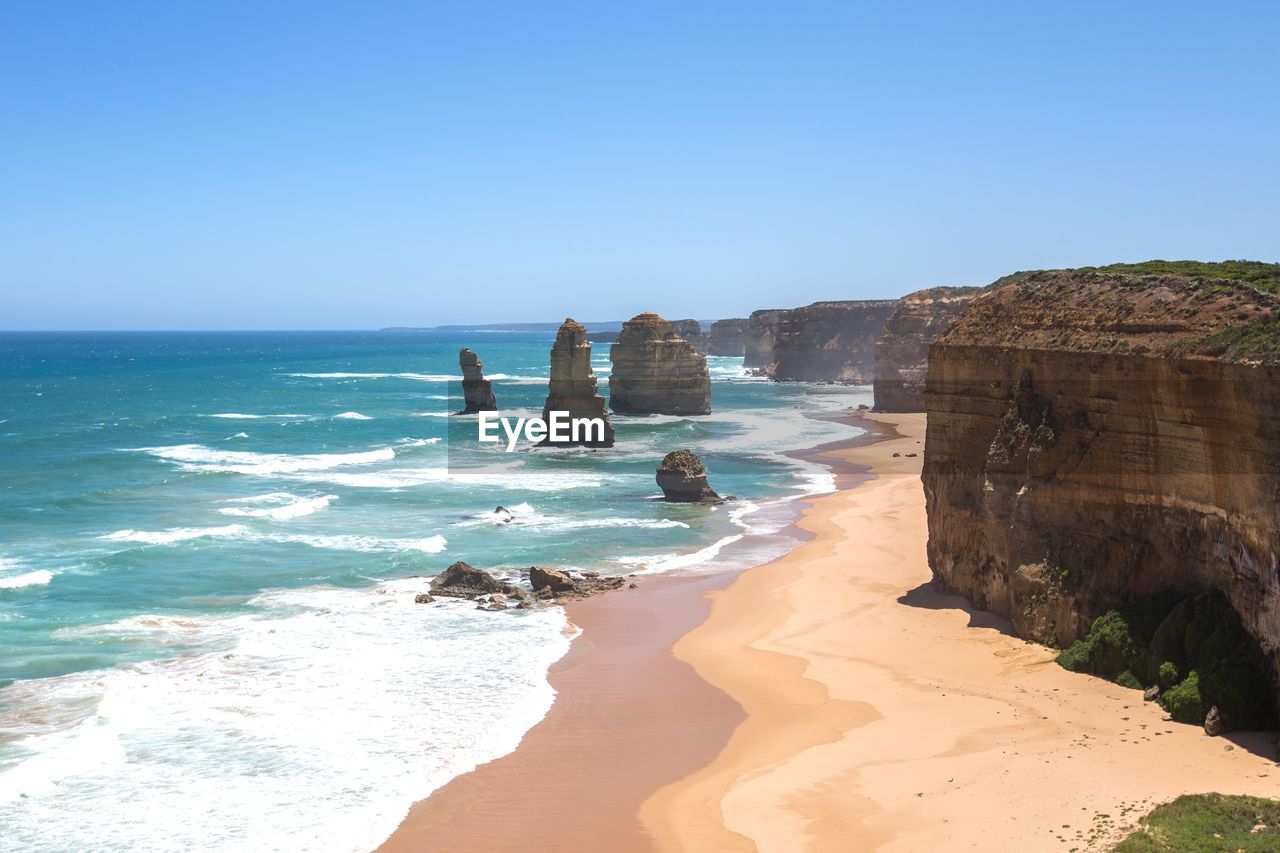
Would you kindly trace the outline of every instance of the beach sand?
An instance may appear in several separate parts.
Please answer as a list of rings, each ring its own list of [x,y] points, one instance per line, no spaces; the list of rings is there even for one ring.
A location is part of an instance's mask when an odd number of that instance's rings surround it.
[[[822,450],[866,471],[857,487],[815,499],[798,525],[812,536],[780,560],[730,577],[643,579],[641,588],[571,604],[568,615],[584,632],[549,677],[560,694],[548,716],[528,733],[516,751],[452,782],[415,807],[384,850],[482,851],[539,850],[575,851],[1042,850],[1100,849],[1154,804],[1191,791],[1280,795],[1273,735],[1241,733],[1210,739],[1199,728],[1162,721],[1163,711],[1136,691],[1057,668],[1051,650],[1014,638],[1004,622],[932,587],[925,556],[926,528],[920,466],[924,415],[868,415],[868,427],[890,438]]]

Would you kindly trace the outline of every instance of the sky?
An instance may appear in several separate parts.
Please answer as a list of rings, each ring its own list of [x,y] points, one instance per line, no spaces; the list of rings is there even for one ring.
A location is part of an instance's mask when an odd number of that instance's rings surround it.
[[[1280,260],[1280,62],[1280,4],[1216,2],[756,3],[102,2],[0,1],[0,329],[352,329],[454,323],[624,319],[647,309],[672,317],[718,318],[826,299],[884,298],[939,284],[983,284],[1016,270],[1167,258]]]

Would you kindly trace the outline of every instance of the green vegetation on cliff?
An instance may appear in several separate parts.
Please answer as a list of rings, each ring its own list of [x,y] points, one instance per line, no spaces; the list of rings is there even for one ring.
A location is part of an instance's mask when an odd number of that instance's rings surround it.
[[[1139,263],[1119,263],[1096,267],[1081,267],[1076,272],[1097,272],[1136,275],[1171,275],[1196,279],[1221,279],[1243,282],[1259,290],[1270,293],[1280,293],[1280,264],[1243,260],[1231,260],[1220,262],[1151,260]]]
[[[1166,851],[1243,851],[1249,853],[1280,850],[1280,802],[1247,796],[1230,796],[1219,794],[1183,795],[1169,803],[1159,806],[1141,820],[1141,827],[1118,844],[1115,853],[1162,853]]]
[[[1068,670],[1094,674],[1130,687],[1159,684],[1163,691],[1159,700],[1176,721],[1201,724],[1210,707],[1217,706],[1230,727],[1245,729],[1273,728],[1278,722],[1268,660],[1254,639],[1245,631],[1235,610],[1220,593],[1213,592],[1190,598],[1164,597],[1135,601],[1096,618],[1088,635],[1060,653],[1057,662]]]

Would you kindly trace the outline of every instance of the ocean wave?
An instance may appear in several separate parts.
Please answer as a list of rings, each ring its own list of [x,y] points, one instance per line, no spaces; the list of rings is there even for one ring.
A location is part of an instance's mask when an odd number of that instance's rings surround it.
[[[427,446],[434,445],[440,443],[441,438],[437,437],[425,438],[410,438],[406,437],[401,439],[401,447],[408,448]]]
[[[98,537],[104,541],[121,542],[134,542],[146,545],[170,545],[202,538],[229,539],[250,543],[299,544],[320,549],[368,553],[394,553],[410,551],[432,554],[441,553],[447,549],[448,540],[442,534],[413,538],[382,537],[359,534],[312,534],[254,530],[242,524],[233,524],[219,527],[193,528],[174,528],[158,531],[120,530]]]
[[[298,496],[285,492],[276,492],[253,497],[233,499],[226,502],[237,504],[265,504],[269,506],[243,506],[225,507],[218,509],[221,514],[232,516],[266,518],[277,521],[293,519],[310,515],[338,500],[338,495],[329,495],[307,498]]]
[[[173,528],[162,531],[143,531],[131,529],[123,529],[99,536],[101,540],[117,542],[136,542],[149,545],[166,545],[201,538],[219,538],[243,536],[248,533],[248,529],[238,523],[216,527],[197,528],[193,527]]]
[[[455,525],[461,527],[470,527],[488,525],[503,527],[509,526],[536,530],[540,532],[561,532],[583,529],[609,529],[620,528],[657,529],[689,528],[687,523],[672,519],[608,518],[576,518],[545,515],[537,512],[529,503],[519,503],[506,508],[506,513],[496,511],[478,514]]]
[[[332,416],[336,419],[361,420],[372,420],[372,417],[353,411],[347,411],[334,416]]]
[[[555,693],[546,682],[547,668],[568,650],[570,635],[563,611],[552,607],[506,614],[479,613],[473,606],[422,606],[412,601],[423,580],[390,582],[377,589],[307,588],[266,592],[252,600],[253,613],[199,620],[158,613],[86,629],[103,636],[135,637],[195,649],[184,654],[108,669],[19,682],[5,689],[6,706],[24,711],[0,716],[0,732],[21,751],[0,777],[0,819],[6,844],[23,849],[369,850],[391,834],[410,806],[450,779],[511,751],[551,705]]]
[[[33,586],[40,586],[49,584],[55,575],[52,571],[42,569],[29,571],[15,575],[0,577],[0,589],[18,589]]]
[[[462,377],[458,375],[442,374],[424,374],[408,372],[390,373],[344,372],[328,372],[324,373],[288,373],[287,376],[299,378],[328,379],[378,379],[395,378],[434,383],[444,383],[454,381],[461,382]]]
[[[256,475],[293,474],[304,472],[322,471],[344,466],[359,465],[392,460],[396,456],[392,447],[353,453],[292,455],[220,450],[194,444],[160,447],[141,448],[137,450],[177,464],[188,470],[237,473]]]
[[[223,419],[292,419],[305,418],[310,416],[299,414],[258,414],[236,413],[217,413],[208,415],[207,417]]]
[[[616,557],[611,561],[633,567],[639,573],[661,573],[692,569],[716,558],[725,547],[743,539],[746,534],[734,534],[723,537],[710,545],[691,553],[661,554]]]

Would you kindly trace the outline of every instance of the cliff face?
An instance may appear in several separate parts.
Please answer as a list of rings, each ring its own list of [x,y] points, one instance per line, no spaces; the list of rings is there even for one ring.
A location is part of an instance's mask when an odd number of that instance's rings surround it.
[[[710,378],[705,358],[677,333],[672,324],[653,313],[643,313],[627,321],[610,351],[612,370],[609,383],[611,409],[620,413],[656,413],[676,415],[710,415]]]
[[[744,356],[744,334],[748,321],[744,318],[718,320],[712,323],[709,332],[707,353],[714,356],[723,356],[740,357]]]
[[[703,355],[707,354],[708,338],[703,334],[700,322],[696,318],[670,321],[677,335],[686,341],[699,353]]]
[[[979,295],[930,347],[925,395],[929,422],[923,476],[929,523],[928,557],[936,578],[980,607],[1008,616],[1021,636],[1064,644],[1085,635],[1092,620],[1119,603],[1156,594],[1221,591],[1276,668],[1280,646],[1280,379],[1280,299],[1236,281],[1049,270]]]
[[[880,338],[886,321],[896,306],[896,300],[820,302],[804,307],[781,312],[778,318],[773,351],[774,365],[771,376],[777,380],[830,381],[846,383],[870,383],[874,375],[876,341]]]
[[[767,371],[771,370],[774,363],[774,346],[779,316],[783,313],[783,309],[766,309],[752,312],[748,319],[744,334],[744,367],[760,369]]]
[[[466,414],[497,410],[496,399],[490,381],[483,377],[483,365],[476,353],[467,348],[462,348],[459,353],[459,361],[462,374],[462,387],[464,398],[464,409],[458,414]]]
[[[604,423],[603,440],[592,435],[591,439],[566,443],[597,447],[608,447],[614,445],[614,431],[605,407],[604,399],[598,393],[597,379],[591,366],[591,348],[583,324],[567,318],[560,328],[550,354],[550,372],[549,391],[543,411],[544,421],[550,411],[568,411],[571,418],[601,418]]]
[[[896,307],[885,323],[882,335],[876,345],[874,375],[874,405],[876,410],[888,412],[924,412],[924,388],[929,343],[946,329],[954,319],[981,290],[973,287],[936,287],[911,293],[899,300]]]

